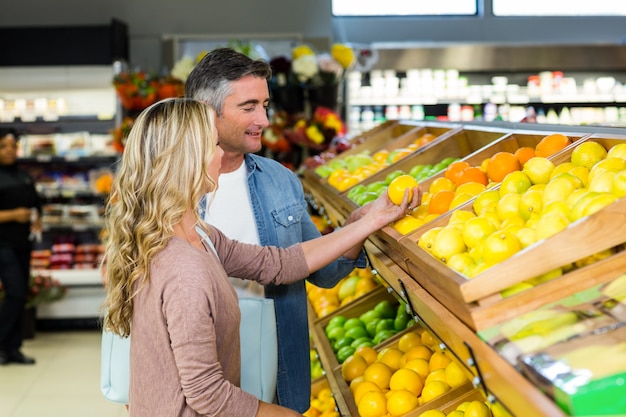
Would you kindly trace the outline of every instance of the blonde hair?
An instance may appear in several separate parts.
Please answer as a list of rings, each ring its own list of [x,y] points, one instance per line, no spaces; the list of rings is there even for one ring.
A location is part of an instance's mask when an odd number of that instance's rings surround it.
[[[161,101],[144,110],[136,120],[130,133],[117,171],[106,211],[106,221],[109,234],[104,259],[107,264],[104,268],[107,285],[107,294],[103,307],[105,313],[103,327],[121,336],[128,336],[130,331],[134,297],[141,286],[148,282],[150,262],[158,252],[162,250],[173,235],[173,225],[179,222],[190,207],[195,208],[205,193],[215,190],[216,182],[208,175],[207,170],[216,150],[216,131],[214,123],[214,111],[205,103],[189,98],[175,98]]]

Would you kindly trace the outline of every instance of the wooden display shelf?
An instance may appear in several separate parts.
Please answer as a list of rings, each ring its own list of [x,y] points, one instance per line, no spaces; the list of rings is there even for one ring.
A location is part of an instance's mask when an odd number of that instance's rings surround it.
[[[435,335],[443,341],[446,345],[466,366],[470,366],[474,374],[480,375],[481,381],[487,392],[493,394],[514,416],[537,416],[566,417],[565,413],[557,406],[555,402],[544,394],[481,339],[427,291],[414,280],[402,278],[402,282],[407,290],[410,302],[419,320],[427,324],[429,328],[436,329]]]

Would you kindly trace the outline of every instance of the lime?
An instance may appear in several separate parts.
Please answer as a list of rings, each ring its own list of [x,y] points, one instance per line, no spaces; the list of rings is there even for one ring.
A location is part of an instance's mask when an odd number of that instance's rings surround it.
[[[361,346],[364,342],[370,342],[372,341],[370,337],[368,336],[363,336],[365,337],[360,337],[355,339],[350,345],[356,349]]]
[[[345,332],[345,336],[347,337],[351,337],[355,340],[356,340],[362,337],[366,337],[368,336],[368,332],[367,331],[364,327],[360,327],[356,326],[357,327],[352,327],[346,330]]]
[[[354,347],[348,345],[343,347],[339,350],[336,352],[336,356],[339,363],[343,363],[346,359],[352,355],[353,355],[356,350]]]
[[[332,347],[335,352],[337,352],[342,348],[346,346],[350,346],[351,344],[354,340],[354,339],[355,338],[343,336],[345,337],[341,338],[334,343]]]
[[[607,150],[602,145],[597,142],[591,141],[587,141],[575,147],[571,155],[571,162],[577,166],[584,166],[590,169],[598,162],[607,156]]]
[[[348,318],[344,324],[343,328],[347,330],[353,327],[365,327],[365,325],[361,319],[357,318]]]
[[[396,315],[396,308],[392,302],[388,300],[381,300],[374,308],[374,310],[380,313],[380,317],[383,318],[394,318]]]
[[[337,316],[332,317],[329,321],[326,328],[327,330],[337,325],[343,327],[343,326],[347,320],[346,316],[341,315],[337,315]]]
[[[403,315],[399,315],[395,318],[393,323],[393,327],[396,331],[400,331],[407,327],[406,326],[411,317],[405,314]]]
[[[394,329],[395,330],[389,329],[385,330],[382,330],[376,334],[373,340],[374,344],[379,344],[385,340],[389,339],[391,337],[397,333],[398,332]]]
[[[366,325],[366,329],[370,337],[374,337],[376,333],[376,328],[378,324],[381,320],[380,318],[374,318],[369,321],[368,321]]]
[[[360,320],[367,325],[372,319],[380,319],[382,315],[381,316],[381,312],[374,309],[372,309],[365,312],[359,316]]]
[[[327,331],[327,336],[330,341],[336,341],[344,337],[346,333],[346,329],[340,326],[336,326]]]
[[[386,319],[381,319],[378,323],[376,327],[376,334],[377,334],[384,330],[390,330],[394,329],[394,320],[396,319],[390,319],[384,318]]]

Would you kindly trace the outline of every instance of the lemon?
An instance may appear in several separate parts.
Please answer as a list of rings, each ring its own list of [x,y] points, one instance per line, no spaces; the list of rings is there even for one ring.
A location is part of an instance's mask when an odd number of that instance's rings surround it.
[[[483,260],[488,264],[496,264],[507,259],[522,249],[522,246],[518,238],[513,233],[506,231],[496,231],[486,238],[482,248]]]
[[[468,182],[458,186],[455,191],[456,193],[461,194],[466,193],[475,196],[486,190],[486,186],[484,184],[476,182]]]
[[[603,172],[610,171],[614,172],[618,172],[626,170],[626,161],[620,158],[605,158],[594,165],[589,171],[588,178],[588,182],[592,182],[593,178]]]
[[[467,252],[462,252],[464,253],[459,253],[452,255],[446,264],[452,269],[460,273],[462,273],[467,269],[475,264],[475,262],[471,255]]]
[[[491,209],[495,209],[495,208],[500,197],[499,190],[495,189],[489,189],[482,192],[476,197],[472,206],[475,213],[479,215],[485,211]]]
[[[445,226],[437,234],[434,241],[432,249],[432,254],[443,262],[445,263],[454,254],[463,252],[467,249],[462,236],[462,232],[457,228],[449,226]]]
[[[380,387],[376,384],[370,381],[363,381],[357,385],[354,390],[354,399],[356,404],[359,404],[364,394],[368,392],[381,392]]]
[[[544,207],[549,203],[556,201],[566,201],[569,196],[575,189],[573,182],[569,178],[563,177],[552,179],[546,186],[543,193],[542,199],[542,203]]]
[[[611,193],[620,198],[626,196],[626,170],[616,173],[613,179],[613,183],[611,189]]]
[[[414,394],[408,390],[400,389],[402,390],[392,391],[387,400],[387,410],[392,417],[401,416],[406,414],[417,408],[419,405],[418,394]]]
[[[613,194],[609,193],[600,193],[600,195],[591,198],[589,202],[584,208],[581,213],[581,217],[589,216],[597,212],[616,201],[619,198]]]
[[[523,227],[517,231],[516,235],[520,242],[523,248],[525,248],[537,242],[537,235],[535,230],[530,227]]]
[[[488,219],[482,216],[478,216],[466,221],[463,228],[462,235],[464,242],[469,249],[475,247],[488,236],[493,233],[496,229],[493,223]]]
[[[447,383],[442,381],[437,380],[427,383],[423,388],[421,396],[421,402],[425,403],[450,391],[451,387]]]
[[[592,179],[589,184],[588,190],[596,192],[611,192],[615,177],[616,173],[612,171],[604,171],[599,174],[595,175]]]
[[[446,417],[446,414],[440,410],[432,409],[433,410],[428,410],[418,415],[420,416],[417,417]]]
[[[455,195],[451,201],[449,206],[449,210],[451,210],[458,207],[464,203],[474,198],[474,195],[467,193],[455,193]]]
[[[527,290],[534,287],[533,286],[533,285],[529,283],[525,282],[521,282],[513,285],[499,292],[503,298],[506,298],[516,294]]]
[[[529,159],[524,165],[522,171],[528,178],[534,184],[547,184],[554,169],[554,164],[550,159],[539,156],[534,157]]]
[[[491,412],[489,408],[485,403],[480,401],[475,400],[470,402],[470,403],[466,408],[464,412],[464,417],[491,417]]]
[[[584,195],[590,191],[586,188],[581,188],[573,191],[567,199],[566,202],[567,205],[572,208],[576,205],[577,201]]]
[[[405,363],[404,368],[410,369],[414,371],[419,374],[423,381],[425,380],[429,373],[429,365],[427,360],[423,358],[417,358],[409,360]]]
[[[464,417],[464,412],[459,410],[454,410],[447,414],[447,417]]]
[[[429,360],[429,368],[431,372],[435,371],[439,369],[443,369],[451,362],[451,358],[444,351],[438,350],[432,353],[432,355]]]
[[[606,157],[608,152],[602,145],[597,142],[591,141],[587,141],[575,147],[571,155],[571,163],[577,166],[584,166],[590,169],[598,162]]]
[[[468,210],[455,210],[451,215],[448,224],[464,224],[468,220],[476,217],[476,216],[472,211]]]
[[[554,212],[558,213],[565,216],[569,218],[571,213],[571,209],[568,205],[566,201],[555,201],[545,205],[542,210],[539,216],[546,214]]]
[[[467,407],[470,403],[470,401],[465,401],[457,406],[455,411],[458,411],[465,412],[465,411]]]
[[[589,182],[589,174],[590,170],[587,168],[583,166],[577,166],[568,171],[569,174],[573,175],[580,180],[583,185],[583,187],[587,187]]]
[[[498,202],[496,207],[496,211],[498,218],[502,221],[509,218],[516,217],[520,217],[519,210],[521,198],[521,195],[516,193],[510,193],[502,196]]]
[[[552,236],[553,235],[566,228],[569,224],[569,217],[561,213],[555,211],[542,214],[537,224],[536,230],[537,238],[538,240],[542,240]]]
[[[522,171],[515,171],[510,173],[505,176],[501,183],[500,190],[500,196],[510,193],[515,193],[520,194],[527,190],[532,184],[527,174]]]
[[[561,173],[566,173],[576,167],[572,162],[564,162],[554,166],[551,176],[551,178]]]
[[[576,189],[584,187],[584,183],[583,182],[580,178],[576,176],[570,172],[574,170],[573,169],[568,172],[564,173],[561,173],[551,178],[551,182],[555,181],[562,178],[567,180],[571,182],[572,186]]]
[[[560,267],[535,277],[528,280],[527,281],[529,284],[536,285],[549,281],[563,275],[563,269],[564,268]]]
[[[429,187],[429,193],[434,194],[443,190],[455,191],[455,186],[453,182],[449,179],[445,177],[439,177],[433,181]]]
[[[455,361],[451,361],[446,367],[444,372],[445,374],[445,382],[453,388],[457,387],[468,381],[468,379],[465,373],[461,367]]]
[[[530,189],[525,192],[522,195],[519,202],[519,213],[522,219],[527,220],[530,218],[533,213],[540,213],[542,209],[543,203],[543,191],[535,189]]]
[[[435,239],[439,233],[444,227],[433,227],[422,234],[418,241],[418,246],[430,253],[432,253]]]
[[[403,174],[398,176],[392,180],[389,184],[387,191],[390,199],[393,203],[397,205],[401,205],[405,194],[405,190],[409,190],[408,200],[410,201],[412,198],[412,188],[419,186],[418,182],[411,176],[407,174]]]
[[[405,235],[409,233],[423,225],[424,221],[408,215],[393,223],[392,228],[399,232],[400,234]]]
[[[626,160],[626,143],[619,143],[619,144],[612,146],[608,151],[606,159],[607,158],[620,158]]]

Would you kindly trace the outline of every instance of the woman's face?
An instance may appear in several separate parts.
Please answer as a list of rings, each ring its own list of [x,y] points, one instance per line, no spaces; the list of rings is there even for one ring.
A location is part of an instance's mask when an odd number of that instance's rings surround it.
[[[0,138],[0,165],[13,165],[17,158],[17,142],[15,138],[12,134],[10,134]]]

